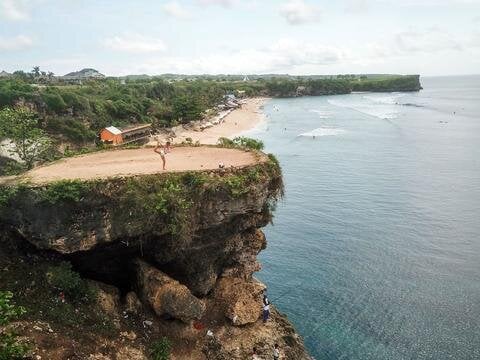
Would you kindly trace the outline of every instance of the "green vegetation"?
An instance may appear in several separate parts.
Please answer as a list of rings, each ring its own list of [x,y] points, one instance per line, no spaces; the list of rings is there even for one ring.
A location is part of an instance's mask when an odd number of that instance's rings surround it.
[[[0,186],[0,209],[7,206],[11,198],[12,198],[16,195],[18,191],[18,187],[16,186]]]
[[[19,319],[31,322],[39,321],[49,323],[54,330],[77,338],[80,330],[93,336],[97,334],[109,337],[118,334],[111,321],[93,300],[95,293],[79,275],[71,269],[70,264],[59,262],[53,259],[45,260],[37,259],[26,261],[19,256],[12,259],[7,258],[0,248],[0,260],[4,271],[0,272],[0,283],[3,289],[15,294],[16,303],[23,308],[28,309],[28,314],[19,314]],[[62,291],[65,295],[63,300],[60,294]]]
[[[155,341],[151,346],[150,351],[150,358],[153,360],[168,360],[170,357],[171,348],[171,344],[168,338],[164,337],[159,340]]]
[[[0,360],[12,360],[24,358],[28,350],[28,346],[19,342],[18,342],[16,334],[4,329],[0,329]],[[0,327],[6,326],[13,320],[21,316],[27,312],[22,306],[18,306],[12,303],[13,294],[9,291],[0,291]]]
[[[32,168],[36,161],[40,160],[51,147],[52,143],[50,138],[46,135],[45,131],[40,128],[38,120],[35,114],[26,108],[6,108],[0,111],[0,138],[9,138],[12,142],[13,148],[10,152],[18,156],[21,160],[25,162],[27,168]]]
[[[230,148],[237,148],[253,150],[259,151],[263,150],[264,146],[262,141],[246,137],[236,137],[232,140],[224,137],[218,138],[218,144],[223,147]]]
[[[78,180],[61,180],[59,181],[50,183],[42,194],[42,198],[52,204],[57,203],[62,201],[67,202],[78,202],[84,195],[88,191],[88,187],[86,183],[82,181]]]
[[[93,300],[95,294],[94,290],[90,287],[86,281],[81,278],[79,274],[72,270],[72,265],[67,262],[61,262],[60,264],[50,267],[46,274],[47,280],[55,292],[61,292],[69,299],[75,302],[85,302],[87,303]]]
[[[353,87],[352,88],[353,91],[369,91],[376,92],[399,91],[406,91],[419,90],[421,89],[419,80],[419,76],[409,76],[400,78],[396,77],[391,77],[372,79],[365,79],[361,81],[355,82],[352,83]]]

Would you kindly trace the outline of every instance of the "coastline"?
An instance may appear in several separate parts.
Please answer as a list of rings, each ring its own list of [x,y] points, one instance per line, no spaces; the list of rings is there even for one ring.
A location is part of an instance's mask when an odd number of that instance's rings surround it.
[[[265,118],[262,109],[264,105],[270,98],[264,97],[258,97],[245,99],[243,104],[238,108],[229,113],[220,124],[213,126],[202,131],[196,131],[193,129],[185,129],[181,127],[174,132],[176,136],[173,140],[174,143],[182,143],[188,138],[192,139],[192,143],[200,142],[198,143],[211,145],[217,143],[219,137],[234,137],[252,129],[259,125]]]

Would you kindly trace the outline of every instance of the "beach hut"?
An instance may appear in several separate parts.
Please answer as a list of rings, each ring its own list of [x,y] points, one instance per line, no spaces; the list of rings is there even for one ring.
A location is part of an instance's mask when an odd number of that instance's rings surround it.
[[[123,142],[122,135],[122,131],[114,126],[110,126],[103,129],[100,133],[100,138],[102,142],[111,144],[116,145],[120,144]]]
[[[149,137],[151,132],[151,124],[142,124],[144,125],[140,125],[127,128],[123,129],[121,133],[123,143],[137,142],[142,141]]]

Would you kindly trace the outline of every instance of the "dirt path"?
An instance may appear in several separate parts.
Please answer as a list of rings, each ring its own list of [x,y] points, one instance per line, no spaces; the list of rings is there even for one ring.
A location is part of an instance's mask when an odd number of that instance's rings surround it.
[[[154,152],[152,148],[126,150],[107,151],[60,160],[52,164],[34,169],[27,173],[26,177],[35,183],[41,183],[65,179],[89,179],[129,175],[163,173],[161,157]],[[166,157],[168,172],[191,170],[197,170],[218,169],[220,161],[224,163],[225,167],[250,165],[258,161],[253,153],[232,149],[209,147],[175,147]]]

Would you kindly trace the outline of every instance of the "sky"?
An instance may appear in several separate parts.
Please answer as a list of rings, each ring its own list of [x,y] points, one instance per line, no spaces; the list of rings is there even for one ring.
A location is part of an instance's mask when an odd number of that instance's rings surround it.
[[[107,75],[180,73],[185,74],[243,74],[288,73],[294,75],[324,74],[377,73],[419,74],[425,76],[475,74],[480,73],[480,0],[164,0],[0,0],[0,70],[12,71],[21,69],[29,72],[34,65],[59,75],[87,67],[92,67]]]

